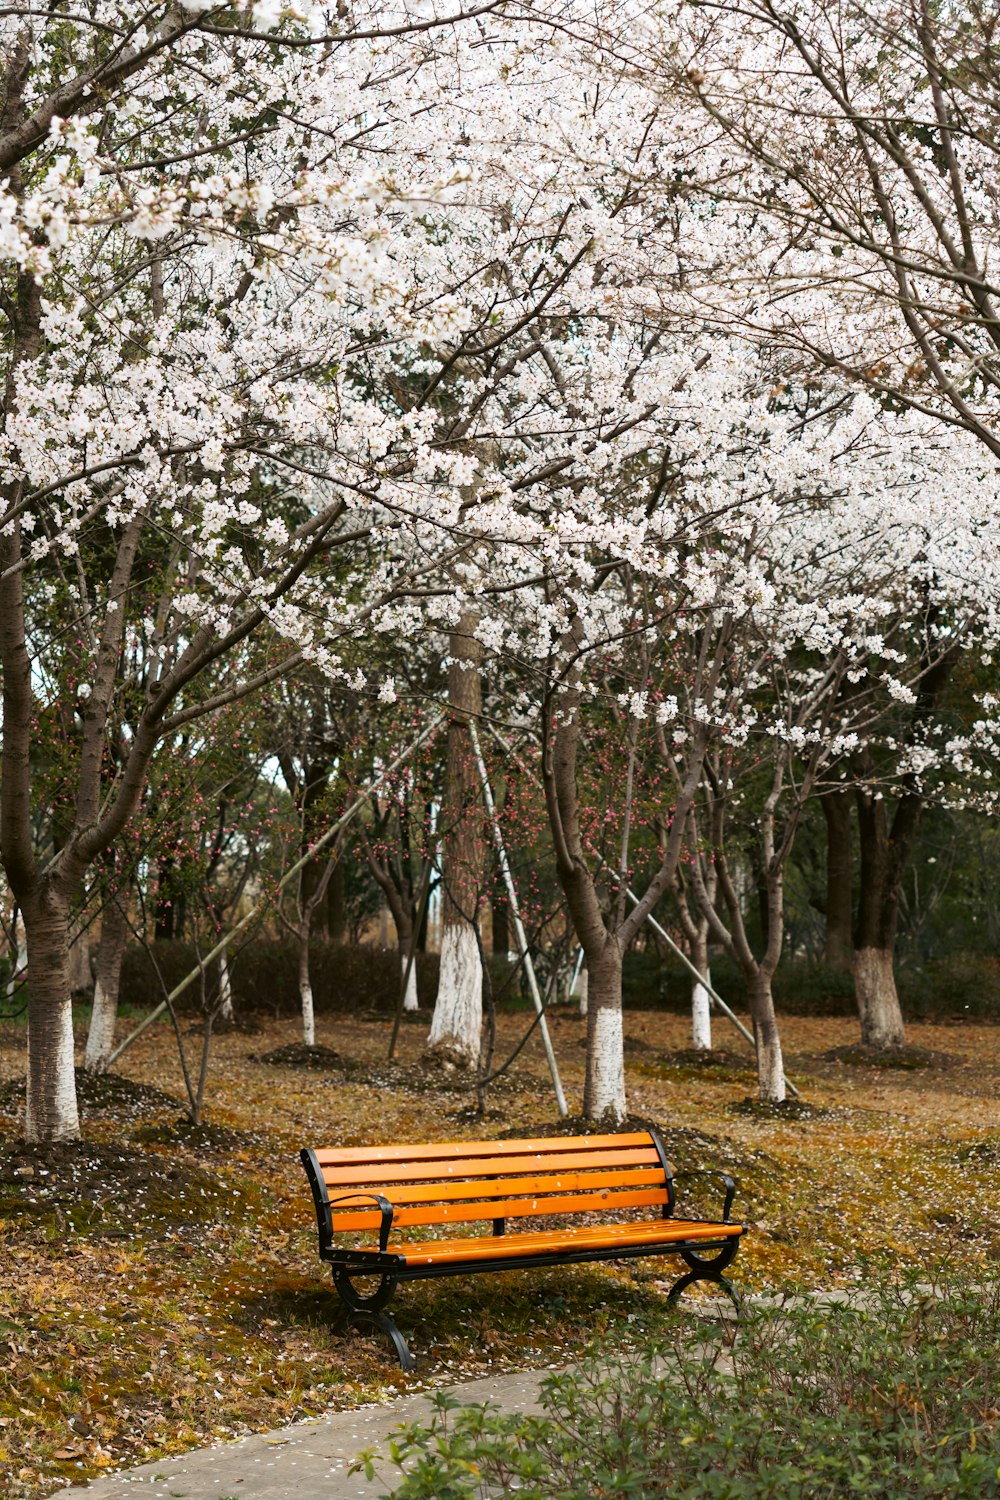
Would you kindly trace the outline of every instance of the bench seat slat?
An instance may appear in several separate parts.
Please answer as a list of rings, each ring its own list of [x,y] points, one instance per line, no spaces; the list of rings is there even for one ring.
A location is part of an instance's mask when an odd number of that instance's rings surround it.
[[[353,1164],[348,1166],[322,1166],[323,1178],[330,1188],[351,1185],[371,1185],[375,1180],[387,1186],[394,1182],[429,1182],[441,1179],[459,1180],[480,1177],[505,1177],[518,1173],[525,1174],[549,1171],[659,1165],[659,1157],[655,1148],[648,1146],[614,1152],[602,1152],[583,1158],[578,1154],[553,1155],[542,1158],[534,1154],[508,1157],[484,1157],[473,1160],[446,1160],[428,1163],[403,1163],[397,1166],[389,1162]]]
[[[638,1207],[663,1206],[669,1202],[665,1188],[617,1191],[601,1190],[579,1195],[535,1196],[503,1200],[404,1207],[394,1211],[393,1224],[400,1226],[407,1225],[481,1221],[495,1217],[523,1217],[562,1213],[594,1212]],[[334,1211],[333,1226],[335,1234],[352,1229],[379,1229],[381,1213],[376,1209]]]
[[[688,1241],[716,1241],[737,1236],[742,1233],[743,1225],[679,1221],[667,1219],[635,1224],[571,1228],[542,1232],[438,1241],[389,1243],[387,1253],[404,1257],[407,1266],[442,1264],[466,1261],[499,1261],[525,1255],[609,1249],[645,1244],[652,1246]]]
[[[494,1198],[524,1194],[536,1194],[584,1191],[591,1189],[663,1186],[664,1180],[663,1167],[655,1166],[586,1172],[572,1172],[550,1175],[504,1177],[496,1180],[479,1178],[441,1182],[392,1184],[373,1175],[367,1179],[365,1186],[368,1190],[380,1192],[391,1200],[394,1206]]]
[[[494,1141],[463,1141],[399,1144],[379,1146],[317,1148],[314,1153],[321,1166],[358,1162],[384,1163],[391,1161],[410,1162],[452,1159],[472,1160],[480,1156],[523,1155],[527,1152],[564,1154],[571,1151],[614,1150],[649,1145],[649,1134],[641,1133],[511,1139]]]

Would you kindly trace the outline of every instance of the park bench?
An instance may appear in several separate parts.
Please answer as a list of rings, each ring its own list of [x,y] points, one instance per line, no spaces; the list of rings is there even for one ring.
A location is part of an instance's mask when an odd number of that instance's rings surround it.
[[[301,1157],[312,1188],[318,1222],[320,1258],[331,1265],[334,1286],[343,1303],[339,1321],[381,1329],[390,1339],[404,1371],[415,1367],[402,1333],[383,1310],[401,1281],[647,1256],[679,1255],[689,1268],[669,1290],[671,1301],[697,1280],[717,1283],[738,1305],[737,1294],[723,1273],[735,1256],[744,1226],[728,1219],[737,1184],[725,1173],[674,1173],[657,1133],[650,1132],[492,1141],[470,1141],[302,1150]],[[691,1175],[719,1178],[726,1194],[721,1219],[674,1218],[676,1182]],[[507,1220],[559,1218],[559,1226],[507,1231]],[[432,1226],[449,1237],[412,1239],[396,1235],[417,1226]],[[452,1227],[481,1225],[490,1224],[490,1234],[456,1235]],[[376,1289],[364,1293],[354,1283],[378,1276]],[[364,1231],[377,1231],[377,1246],[364,1239]]]

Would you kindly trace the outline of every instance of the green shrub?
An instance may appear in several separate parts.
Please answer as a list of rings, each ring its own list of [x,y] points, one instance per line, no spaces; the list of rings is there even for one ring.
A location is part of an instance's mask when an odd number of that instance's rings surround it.
[[[858,1306],[823,1301],[747,1314],[735,1334],[675,1323],[667,1348],[623,1364],[613,1355],[543,1382],[541,1416],[506,1415],[491,1407],[464,1407],[444,1394],[436,1396],[432,1423],[404,1428],[391,1453],[403,1476],[393,1500],[460,1500],[515,1492],[521,1500],[594,1500],[599,1495],[628,1500],[915,1500],[987,1500],[1000,1494],[1000,1415],[995,1362],[1000,1333],[1000,1291],[951,1284],[929,1291],[882,1287]]]

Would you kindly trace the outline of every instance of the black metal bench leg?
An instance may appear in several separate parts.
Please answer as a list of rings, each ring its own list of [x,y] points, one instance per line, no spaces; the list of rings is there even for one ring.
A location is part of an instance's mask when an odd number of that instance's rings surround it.
[[[380,1330],[385,1333],[391,1342],[402,1370],[408,1374],[415,1370],[415,1361],[401,1332],[393,1319],[384,1313],[361,1309],[348,1314],[349,1320],[354,1326],[361,1327],[369,1326]]]
[[[375,1328],[386,1334],[392,1344],[402,1370],[410,1374],[415,1368],[415,1362],[404,1337],[392,1318],[382,1311],[396,1290],[397,1278],[390,1275],[383,1276],[379,1287],[368,1297],[361,1296],[352,1284],[347,1269],[333,1266],[333,1282],[343,1304],[335,1327],[342,1327],[348,1323],[360,1328]]]
[[[722,1273],[735,1257],[740,1242],[735,1236],[715,1257],[705,1258],[693,1251],[681,1251],[681,1256],[690,1269],[674,1283],[668,1294],[668,1302],[675,1303],[688,1287],[700,1281],[712,1282],[720,1286],[729,1297],[738,1313],[742,1308],[742,1299],[734,1286]]]

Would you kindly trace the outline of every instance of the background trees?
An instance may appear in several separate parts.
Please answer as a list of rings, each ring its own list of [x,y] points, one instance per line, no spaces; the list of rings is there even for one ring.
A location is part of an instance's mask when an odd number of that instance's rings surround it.
[[[780,1098],[780,1051],[772,989],[784,943],[786,883],[802,828],[825,848],[826,957],[853,967],[864,1041],[884,1048],[904,1039],[892,959],[900,917],[927,930],[926,898],[911,879],[924,809],[992,808],[996,733],[997,485],[991,27],[980,14],[812,5],[794,17],[769,3],[651,16],[626,34],[611,12],[578,17],[495,6],[414,18],[373,6],[330,23],[318,10],[150,8],[141,20],[107,0],[65,24],[14,12],[3,24],[3,444],[0,450],[0,661],[4,688],[0,860],[28,944],[29,1138],[74,1137],[71,941],[104,910],[90,1065],[108,1058],[122,943],[137,902],[156,908],[160,937],[236,912],[284,835],[262,825],[250,784],[260,776],[299,812],[298,851],[307,853],[335,815],[334,781],[377,770],[397,712],[449,698],[448,753],[414,807],[399,786],[366,816],[336,861],[305,864],[295,917],[302,1000],[309,999],[311,935],[342,936],[344,877],[364,867],[390,907],[402,951],[419,943],[417,894],[426,869],[442,906],[442,978],[430,1040],[470,1067],[480,1056],[480,922],[492,873],[466,722],[496,725],[548,826],[549,847],[532,858],[565,899],[540,941],[551,957],[579,941],[589,973],[587,1114],[623,1117],[622,960],[676,885],[739,968],[753,998],[762,1093]],[[213,785],[163,827],[182,758],[212,770]],[[261,704],[250,746],[234,741],[235,711]]]

